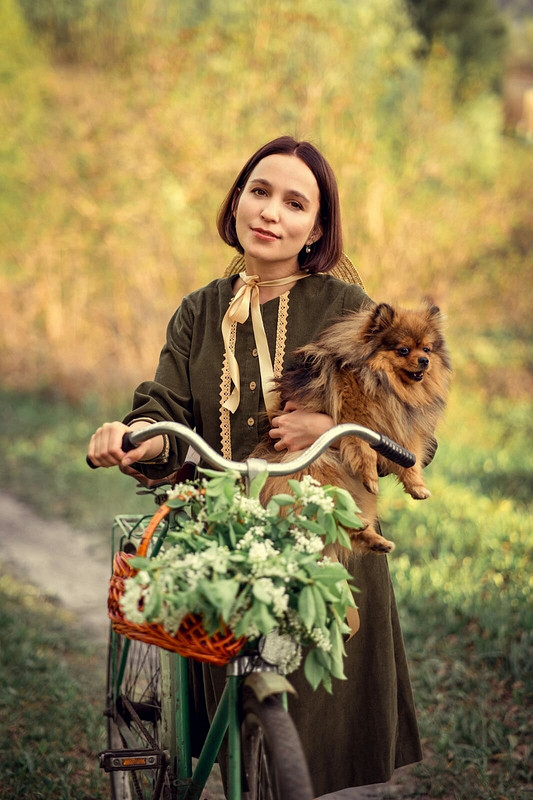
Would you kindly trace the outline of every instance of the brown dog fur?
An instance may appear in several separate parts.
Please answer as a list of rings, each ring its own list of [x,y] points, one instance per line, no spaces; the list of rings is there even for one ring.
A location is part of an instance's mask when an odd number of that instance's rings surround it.
[[[336,424],[354,422],[386,435],[415,454],[417,463],[412,468],[403,468],[377,454],[367,443],[355,436],[343,437],[338,448],[331,448],[307,469],[293,476],[297,479],[309,473],[322,484],[341,486],[349,491],[360,508],[364,529],[350,531],[353,552],[390,552],[395,545],[382,537],[375,524],[377,514],[378,474],[395,473],[407,492],[417,500],[430,497],[422,475],[422,466],[428,461],[434,448],[434,430],[445,406],[451,371],[449,355],[442,333],[442,317],[438,308],[430,304],[420,311],[405,310],[382,303],[363,311],[351,313],[325,330],[318,340],[295,351],[295,361],[277,381],[282,405],[290,399],[305,411],[322,412],[331,416]],[[256,448],[252,455],[270,462],[294,459],[298,453],[277,452],[270,437]],[[286,478],[270,478],[261,497],[265,503],[272,495],[286,490]],[[346,561],[347,553],[336,547],[336,555]]]

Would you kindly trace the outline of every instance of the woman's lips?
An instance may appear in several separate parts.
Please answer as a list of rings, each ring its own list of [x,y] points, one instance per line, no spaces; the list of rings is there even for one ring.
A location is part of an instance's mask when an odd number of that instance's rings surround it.
[[[264,229],[258,228],[252,228],[253,233],[260,239],[267,241],[276,241],[279,237],[273,233]]]

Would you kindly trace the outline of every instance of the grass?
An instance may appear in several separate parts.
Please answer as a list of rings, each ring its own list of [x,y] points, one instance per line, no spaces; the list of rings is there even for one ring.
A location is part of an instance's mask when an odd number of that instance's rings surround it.
[[[100,531],[107,536],[114,515],[121,512],[148,513],[154,509],[150,497],[136,496],[134,480],[114,470],[90,470],[84,461],[90,436],[105,419],[119,419],[128,408],[128,400],[124,401],[123,407],[102,407],[95,401],[89,400],[75,406],[51,396],[7,391],[0,391],[0,417],[3,422],[0,431],[0,452],[4,468],[1,488],[8,490],[15,496],[29,503],[45,517],[61,517],[87,531]]]
[[[390,480],[385,483],[381,505],[385,531],[394,531],[397,548],[390,561],[408,651],[426,760],[417,770],[417,790],[429,797],[499,800],[530,797],[533,790],[531,726],[533,676],[531,671],[533,639],[532,575],[533,529],[531,506],[533,487],[533,456],[524,443],[525,422],[531,418],[531,404],[490,402],[482,406],[479,398],[453,397],[436,461],[427,471],[427,481],[434,495],[428,503],[418,503],[406,497]]]
[[[436,461],[427,470],[427,482],[434,496],[427,502],[416,502],[403,493],[391,478],[382,481],[381,514],[386,533],[398,547],[389,559],[403,626],[426,760],[416,768],[408,791],[415,796],[467,800],[527,800],[533,789],[530,722],[532,714],[532,674],[533,610],[531,604],[533,452],[525,445],[531,438],[532,401],[501,396],[491,396],[456,386],[441,433]],[[68,793],[79,779],[86,786],[93,767],[83,762],[91,747],[85,746],[81,754],[68,744],[69,734],[59,733],[69,723],[71,745],[77,742],[77,731],[90,729],[80,717],[80,708],[88,711],[86,686],[81,706],[78,685],[79,645],[67,644],[52,607],[27,607],[25,592],[13,592],[3,610],[9,609],[13,620],[1,623],[9,649],[10,675],[3,679],[5,699],[1,709],[17,730],[28,730],[19,746],[17,736],[9,736],[2,747],[3,757],[15,774],[9,780],[31,779],[32,769],[48,774],[41,784],[62,787],[32,796],[43,798],[70,797]],[[59,514],[85,527],[99,528],[104,536],[114,512],[153,508],[150,498],[136,498],[133,482],[113,471],[87,471],[84,460],[87,437],[102,418],[115,416],[94,404],[75,408],[52,399],[0,393],[0,412],[7,423],[0,434],[0,457],[8,465],[6,486],[47,514]],[[36,700],[22,698],[16,681],[28,671],[32,681],[41,681]],[[47,733],[53,729],[54,738],[64,736],[52,755]],[[47,721],[48,708],[59,716],[59,722]],[[58,705],[57,685],[67,686]],[[60,678],[47,671],[55,666]],[[85,676],[95,673],[88,663]],[[71,796],[84,797],[82,788]]]
[[[102,715],[104,677],[103,654],[82,642],[60,610],[31,587],[2,569],[0,573],[0,625],[2,645],[0,651],[0,800],[23,798],[27,800],[103,800],[107,795],[107,782],[97,765],[96,753],[104,744],[104,727]]]

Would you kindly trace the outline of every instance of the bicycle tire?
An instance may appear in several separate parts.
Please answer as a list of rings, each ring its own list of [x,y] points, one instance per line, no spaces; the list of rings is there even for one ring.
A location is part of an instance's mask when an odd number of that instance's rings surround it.
[[[162,706],[160,649],[137,641],[129,640],[111,631],[108,652],[107,687],[107,740],[110,751],[133,748],[146,749],[156,748],[164,751],[167,745],[163,738],[164,721]],[[158,775],[158,769],[110,771],[110,787],[112,800],[148,800],[152,798]],[[168,766],[160,796],[161,800],[175,800],[174,774]],[[118,696],[116,696],[114,682],[126,641],[129,647],[123,678]]]
[[[251,688],[243,687],[243,717],[241,727],[242,758],[244,787],[243,800],[313,800],[314,796],[306,760],[299,737],[291,717],[284,708],[279,695],[272,695],[260,702]]]

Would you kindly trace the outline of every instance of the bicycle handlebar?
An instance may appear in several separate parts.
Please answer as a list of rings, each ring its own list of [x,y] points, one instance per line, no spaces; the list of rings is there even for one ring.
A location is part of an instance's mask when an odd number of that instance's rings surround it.
[[[296,458],[280,463],[270,463],[263,459],[251,458],[242,463],[226,459],[220,455],[197,433],[181,423],[171,422],[158,422],[138,430],[125,433],[122,442],[122,449],[125,453],[135,448],[142,442],[163,434],[176,436],[186,442],[210,465],[220,470],[233,470],[249,478],[266,470],[270,476],[285,476],[306,468],[320,455],[338,439],[347,435],[355,435],[367,442],[376,452],[404,467],[412,467],[416,461],[415,455],[384,435],[354,423],[346,423],[335,426],[322,435]],[[93,469],[97,468],[87,456],[87,463]]]

